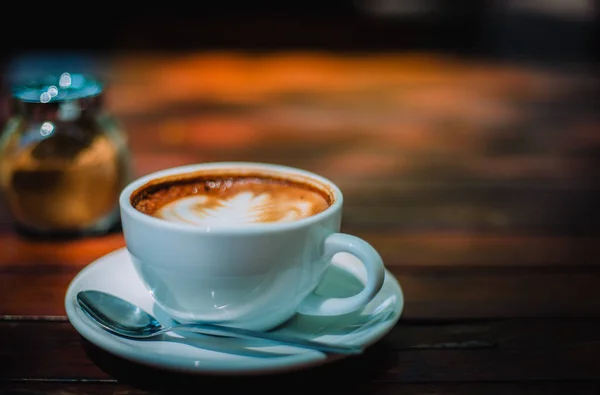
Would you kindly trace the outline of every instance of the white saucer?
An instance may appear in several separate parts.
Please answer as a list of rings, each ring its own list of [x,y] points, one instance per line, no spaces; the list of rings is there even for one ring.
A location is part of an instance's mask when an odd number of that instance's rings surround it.
[[[96,326],[77,304],[75,295],[81,290],[96,289],[112,293],[139,305],[156,316],[160,322],[167,325],[173,323],[160,308],[156,306],[135,272],[126,248],[121,248],[104,256],[85,267],[71,282],[66,292],[65,303],[67,315],[72,325],[83,337],[104,350],[131,361],[163,369],[185,373],[233,375],[265,374],[298,369],[322,364],[344,358],[340,355],[327,355],[318,351],[273,344],[264,341],[215,337],[192,334],[184,337],[174,334],[143,341],[130,340],[113,335]],[[275,330],[314,340],[335,344],[357,344],[368,347],[388,333],[397,322],[402,312],[404,303],[402,290],[393,275],[386,271],[385,282],[377,297],[365,308],[359,312],[333,317],[324,317],[297,315],[288,322]],[[364,267],[353,255],[339,252],[334,258],[334,264],[328,271],[324,281],[317,291],[322,294],[334,296],[347,296],[360,291],[364,277]]]

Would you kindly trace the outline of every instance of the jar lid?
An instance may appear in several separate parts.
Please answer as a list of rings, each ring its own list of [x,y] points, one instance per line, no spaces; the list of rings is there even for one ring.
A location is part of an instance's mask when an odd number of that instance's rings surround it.
[[[81,99],[96,96],[102,93],[103,87],[99,81],[87,75],[76,73],[73,74],[65,72],[58,76],[49,76],[21,85],[15,86],[12,91],[13,97],[23,102],[32,103],[56,103]]]

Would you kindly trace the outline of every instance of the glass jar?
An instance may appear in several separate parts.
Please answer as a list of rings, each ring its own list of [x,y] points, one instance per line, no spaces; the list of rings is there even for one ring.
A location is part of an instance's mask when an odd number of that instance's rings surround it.
[[[105,110],[103,103],[103,83],[87,75],[63,73],[13,88],[11,113],[0,138],[0,184],[17,229],[29,234],[42,235],[82,235],[104,233],[118,226],[120,222],[118,199],[120,191],[131,180],[132,171],[126,133],[119,121]]]

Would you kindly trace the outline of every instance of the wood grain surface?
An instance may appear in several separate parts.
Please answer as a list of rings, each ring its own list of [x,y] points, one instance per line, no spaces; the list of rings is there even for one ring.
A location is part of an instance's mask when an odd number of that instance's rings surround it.
[[[598,168],[600,157],[599,81],[594,74],[582,69],[555,69],[461,59],[431,54],[337,54],[312,52],[270,53],[207,52],[122,54],[102,60],[101,74],[107,81],[107,109],[120,118],[127,131],[136,177],[176,165],[213,161],[259,161],[295,166],[322,174],[341,186],[345,198],[342,231],[364,238],[380,251],[387,268],[398,280],[405,294],[405,309],[397,326],[364,355],[313,371],[270,377],[225,379],[173,375],[123,361],[83,341],[65,317],[64,294],[71,279],[89,263],[125,244],[119,228],[108,234],[78,239],[33,239],[16,232],[5,204],[0,212],[0,394],[107,394],[188,393],[216,383],[226,390],[238,391],[259,386],[269,393],[305,393],[330,380],[346,394],[596,394],[600,389],[600,222]]]

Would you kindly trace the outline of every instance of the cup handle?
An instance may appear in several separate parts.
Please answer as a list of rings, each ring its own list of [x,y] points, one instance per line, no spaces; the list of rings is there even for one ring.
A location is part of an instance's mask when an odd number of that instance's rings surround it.
[[[359,293],[352,296],[339,298],[325,297],[312,293],[305,298],[298,309],[298,313],[309,315],[339,315],[349,313],[362,308],[374,298],[383,285],[385,274],[385,268],[382,260],[378,252],[367,242],[355,236],[343,233],[333,233],[327,237],[324,243],[324,255],[330,257],[339,252],[347,252],[357,257],[362,263],[366,270],[366,283],[363,289]]]

